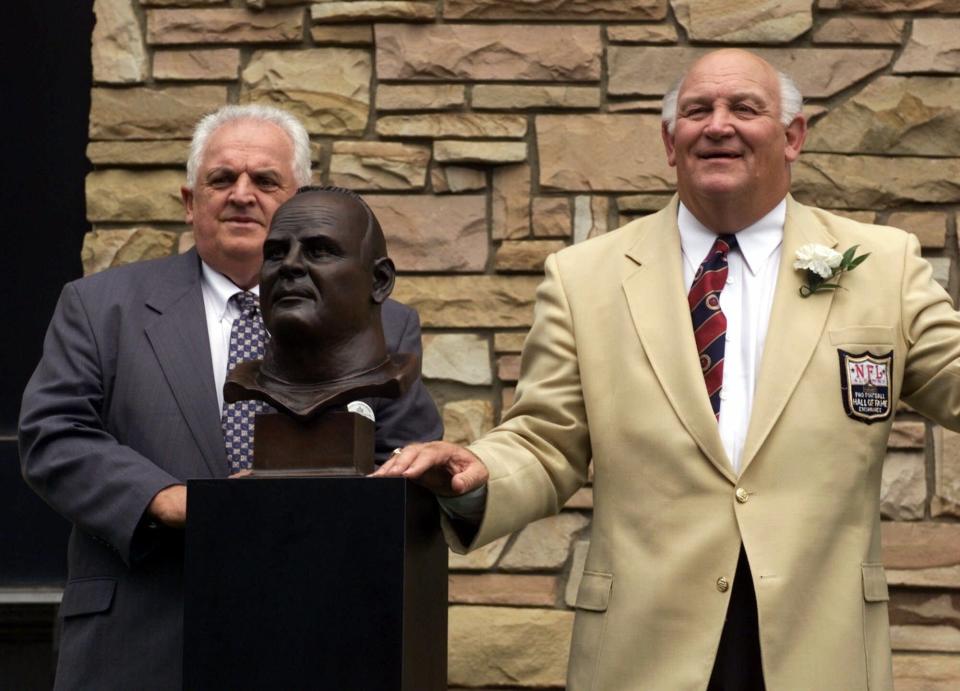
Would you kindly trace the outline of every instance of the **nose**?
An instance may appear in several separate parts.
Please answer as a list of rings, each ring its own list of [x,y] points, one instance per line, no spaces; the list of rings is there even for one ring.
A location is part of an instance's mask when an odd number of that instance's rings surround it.
[[[303,259],[301,247],[299,243],[295,242],[291,244],[280,265],[280,272],[286,276],[296,276],[303,275],[306,271],[303,263]]]
[[[236,180],[231,190],[230,199],[231,202],[238,205],[249,205],[254,203],[255,199],[254,193],[255,189],[253,182],[246,173],[242,173]]]
[[[704,128],[704,134],[713,139],[719,139],[733,135],[732,120],[732,116],[730,112],[726,107],[720,106],[716,106],[712,110]]]

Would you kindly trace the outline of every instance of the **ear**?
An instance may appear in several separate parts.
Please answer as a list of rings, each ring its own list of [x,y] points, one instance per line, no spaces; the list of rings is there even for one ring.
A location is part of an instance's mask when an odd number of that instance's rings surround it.
[[[662,121],[661,126],[661,135],[666,151],[668,164],[672,167],[676,167],[676,155],[674,141],[674,136],[669,132],[668,123]]]
[[[785,130],[785,137],[786,141],[785,150],[786,163],[793,163],[799,157],[807,132],[807,127],[806,118],[802,115],[797,115]]]
[[[375,260],[372,273],[373,275],[373,283],[371,295],[372,301],[377,304],[382,304],[389,296],[392,292],[395,283],[396,273],[394,262],[388,257],[381,257]]]
[[[185,209],[186,223],[192,224],[193,220],[193,205],[194,197],[193,190],[186,186],[182,186],[180,190]]]

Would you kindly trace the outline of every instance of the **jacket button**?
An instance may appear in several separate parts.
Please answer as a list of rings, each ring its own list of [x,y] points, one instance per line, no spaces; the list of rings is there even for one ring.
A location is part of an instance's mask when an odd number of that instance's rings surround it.
[[[721,577],[717,579],[716,584],[718,591],[722,593],[727,591],[729,588],[729,581],[725,577]]]
[[[747,502],[749,498],[748,492],[744,488],[740,487],[736,489],[735,495],[738,502],[742,504]]]

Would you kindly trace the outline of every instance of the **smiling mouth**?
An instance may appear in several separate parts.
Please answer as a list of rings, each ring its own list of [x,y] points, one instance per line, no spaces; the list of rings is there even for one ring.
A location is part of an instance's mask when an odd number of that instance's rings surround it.
[[[260,224],[259,220],[251,217],[239,216],[229,217],[225,219],[225,222],[239,224]]]
[[[742,158],[742,156],[736,152],[724,151],[711,151],[709,152],[699,153],[698,158],[705,160],[730,160]]]

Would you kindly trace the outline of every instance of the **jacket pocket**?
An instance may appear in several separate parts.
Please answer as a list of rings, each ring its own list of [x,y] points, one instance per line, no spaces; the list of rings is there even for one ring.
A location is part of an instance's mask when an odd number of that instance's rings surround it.
[[[834,346],[845,344],[871,344],[892,346],[895,342],[895,333],[893,327],[881,326],[854,326],[829,331],[830,344]]]
[[[115,578],[102,577],[104,578],[86,578],[68,581],[65,588],[59,609],[59,616],[63,618],[104,612],[110,609],[114,596],[117,582]]]
[[[599,689],[600,658],[607,619],[607,610],[612,591],[613,575],[608,573],[592,571],[584,571],[575,603],[576,612],[571,647],[567,689],[571,691],[589,691]]]
[[[876,690],[889,691],[893,689],[891,652],[889,632],[889,621],[887,605],[889,598],[888,588],[884,568],[881,563],[861,563],[863,595],[863,635],[867,677],[867,688],[872,691]]]

